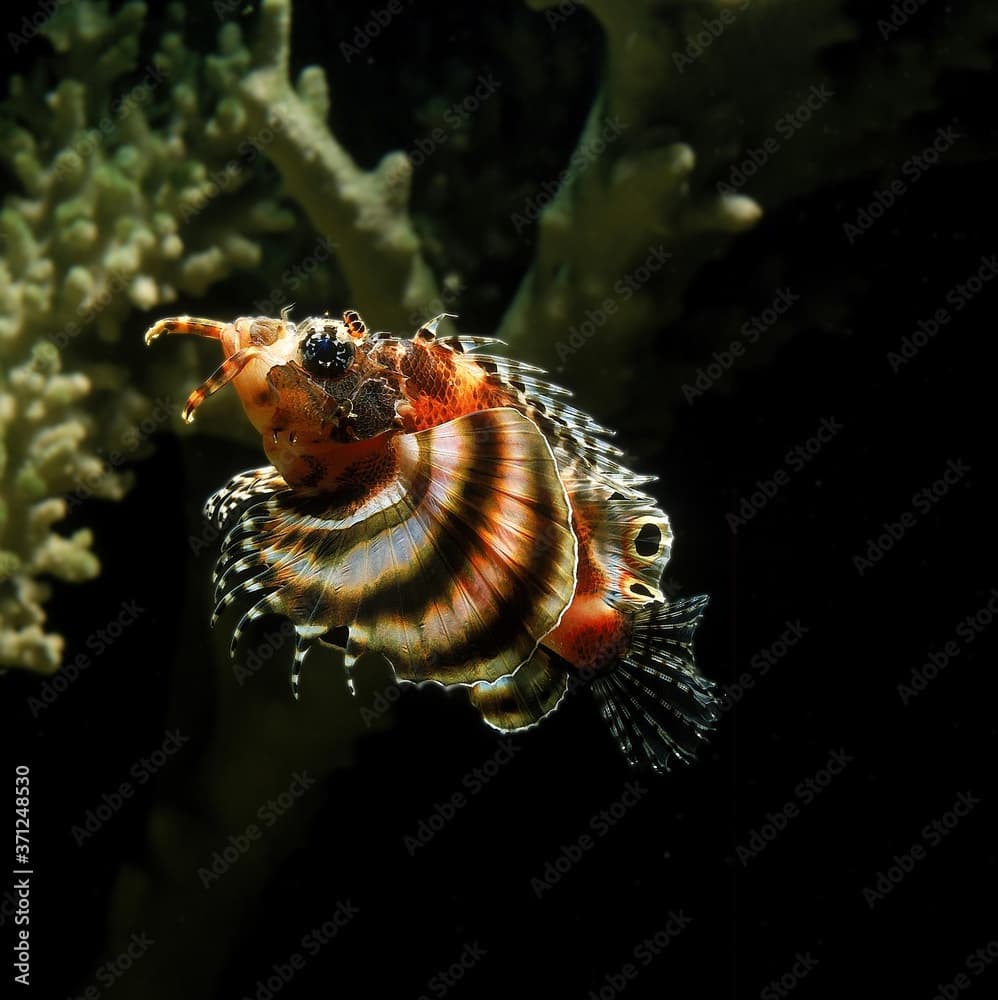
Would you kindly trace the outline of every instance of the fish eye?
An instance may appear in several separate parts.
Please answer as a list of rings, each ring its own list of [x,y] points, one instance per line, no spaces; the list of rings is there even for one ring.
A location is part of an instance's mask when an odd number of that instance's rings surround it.
[[[302,366],[312,375],[323,378],[337,377],[345,373],[355,358],[355,346],[351,343],[337,340],[334,334],[328,328],[309,333],[301,345]]]

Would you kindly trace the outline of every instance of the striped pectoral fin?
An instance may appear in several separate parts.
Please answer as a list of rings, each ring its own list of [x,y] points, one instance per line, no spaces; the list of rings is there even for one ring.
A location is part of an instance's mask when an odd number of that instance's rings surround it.
[[[246,471],[235,476],[223,487],[210,496],[204,507],[204,515],[215,527],[223,530],[230,526],[236,513],[252,501],[268,496],[276,492],[287,488],[285,481],[272,465]]]
[[[403,520],[386,528],[385,545],[398,569],[386,579],[379,604],[401,610],[387,636],[382,633],[383,618],[369,618],[362,608],[354,624],[368,643],[394,661],[399,676],[408,680],[435,680],[446,684],[493,680],[512,672],[531,655],[541,638],[555,626],[571,599],[575,583],[576,547],[569,504],[550,447],[531,421],[512,409],[502,408],[475,412],[401,440],[401,469],[408,493]]]
[[[379,486],[366,495],[352,488],[350,497],[297,495],[292,491],[277,492],[265,501],[249,504],[226,538],[218,569],[220,606],[243,592],[262,592],[250,615],[274,612],[290,617],[303,639],[310,641],[336,628],[348,628],[345,651],[350,662],[369,649],[390,658],[400,679],[450,684],[494,680],[511,673],[531,656],[540,639],[556,625],[573,594],[577,554],[569,504],[549,445],[530,420],[510,408],[478,411],[415,434],[387,436]],[[390,457],[395,471],[385,479],[384,468]]]
[[[504,732],[518,731],[535,725],[558,706],[568,689],[568,673],[546,649],[539,647],[529,659],[512,673],[493,682],[472,685],[469,689],[469,698],[489,726]]]

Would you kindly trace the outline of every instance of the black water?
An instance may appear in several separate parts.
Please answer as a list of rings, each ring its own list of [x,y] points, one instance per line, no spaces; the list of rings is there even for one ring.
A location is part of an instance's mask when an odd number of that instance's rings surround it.
[[[810,317],[764,364],[739,364],[695,401],[661,399],[674,427],[666,440],[636,420],[629,398],[598,416],[642,444],[641,468],[661,475],[659,494],[678,536],[669,576],[686,593],[713,597],[698,638],[698,662],[727,689],[729,707],[699,763],[663,778],[628,771],[589,701],[578,697],[508,750],[464,705],[438,691],[405,690],[379,731],[363,732],[352,744],[354,762],[335,769],[308,792],[312,813],[297,843],[269,872],[262,892],[240,911],[231,949],[208,964],[220,974],[211,993],[198,955],[174,955],[176,997],[444,996],[663,997],[989,996],[998,981],[994,888],[994,636],[998,581],[992,560],[993,366],[989,363],[998,281],[965,300],[954,291],[994,255],[994,128],[982,102],[989,72],[949,76],[941,83],[939,121],[958,115],[974,131],[980,154],[939,164],[852,246],[840,229],[884,182],[869,173],[774,210],[699,274],[687,297],[684,324],[721,301],[762,309],[778,284],[819,302],[840,294],[824,323]],[[162,797],[196,814],[203,808],[195,779],[217,717],[210,684],[191,686],[199,648],[208,664],[208,552],[194,555],[187,540],[205,495],[258,456],[209,437],[157,434],[155,456],[136,465],[136,489],[120,504],[89,503],[75,517],[95,530],[105,571],[93,584],[57,587],[51,611],[73,657],[130,602],[143,611],[50,706],[30,708],[41,681],[14,671],[3,676],[3,729],[14,736],[10,762],[32,765],[35,866],[32,918],[33,996],[126,995],[129,972],[108,989],[96,975],[116,909],[112,893],[123,864],[149,865],[150,811]],[[634,365],[632,397],[654,399],[671,356],[669,328]],[[132,770],[180,717],[192,744],[146,783]],[[130,776],[135,795],[78,847],[71,829]],[[419,31],[417,43],[391,42],[385,70],[417,78],[436,53]],[[471,8],[445,16],[459,59],[471,59],[478,22]],[[404,145],[406,90],[375,95],[395,143]],[[517,147],[516,170],[549,177],[548,150]],[[303,938],[339,915],[345,924],[322,948]],[[19,995],[10,978],[9,922],[4,925],[4,995]],[[932,337],[915,333],[942,307],[949,318]],[[355,22],[367,5],[341,3],[337,21]],[[466,969],[450,988],[439,977],[463,957]],[[358,139],[358,157],[375,159],[381,144]],[[513,270],[494,279],[507,298],[518,280]],[[574,112],[585,109],[594,78],[580,85]],[[574,41],[586,52],[599,38],[581,27]],[[454,814],[424,845],[418,837],[450,811]],[[370,708],[378,687],[368,683],[355,710]],[[177,704],[191,689],[207,692],[204,704]],[[162,881],[192,879],[187,871],[153,873]],[[905,337],[924,346],[899,360]],[[172,949],[168,922],[154,947]],[[197,919],[196,908],[176,915],[177,926]],[[284,675],[280,656],[264,670]]]

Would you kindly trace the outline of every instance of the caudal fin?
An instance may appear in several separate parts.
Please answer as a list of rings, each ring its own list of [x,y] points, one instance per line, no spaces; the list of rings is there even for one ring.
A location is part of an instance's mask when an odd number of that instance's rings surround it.
[[[713,728],[718,716],[718,700],[715,694],[715,684],[697,671],[692,645],[693,637],[708,602],[708,596],[699,596],[666,604],[656,602],[635,613],[630,651],[608,673],[594,681],[592,688],[604,718],[630,764],[665,772],[674,758],[687,764],[694,759],[696,748]]]

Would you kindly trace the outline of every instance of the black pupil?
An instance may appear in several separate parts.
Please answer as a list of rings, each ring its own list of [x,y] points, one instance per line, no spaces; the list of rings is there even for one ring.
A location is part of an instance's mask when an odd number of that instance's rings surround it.
[[[338,341],[333,334],[323,331],[308,334],[301,348],[302,362],[306,370],[315,376],[326,377],[342,375],[352,363],[355,353],[355,347],[348,342]]]

